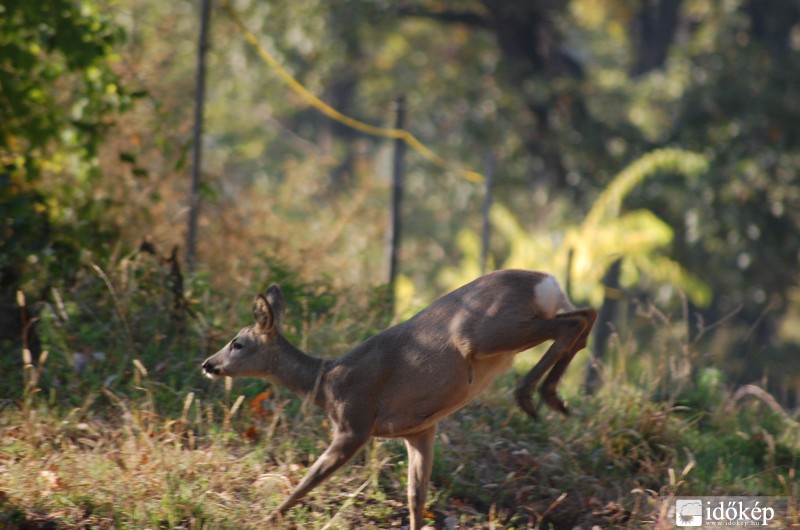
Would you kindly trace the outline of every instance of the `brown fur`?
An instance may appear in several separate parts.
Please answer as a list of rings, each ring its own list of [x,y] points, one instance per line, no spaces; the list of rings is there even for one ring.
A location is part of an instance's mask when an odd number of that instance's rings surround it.
[[[539,391],[547,406],[566,414],[568,410],[556,394],[557,384],[576,352],[585,347],[597,313],[592,309],[573,310],[555,315],[544,315],[536,299],[537,285],[548,286],[538,292],[551,298],[543,306],[573,309],[561,291],[546,273],[521,270],[502,270],[484,276],[438,299],[417,315],[374,336],[336,360],[323,360],[309,356],[290,344],[280,332],[285,306],[279,287],[275,286],[256,298],[254,309],[255,324],[242,329],[228,345],[205,361],[202,367],[210,377],[262,377],[284,386],[325,410],[334,426],[333,439],[329,447],[310,468],[294,492],[276,511],[279,517],[360,450],[372,436],[404,438],[409,455],[408,490],[411,530],[420,529],[433,457],[434,438],[438,422],[466,404],[489,385],[496,376],[510,368],[515,354],[549,340],[554,341],[538,364],[518,384],[514,395],[522,408],[530,417],[537,418],[531,396],[542,377],[547,376]]]

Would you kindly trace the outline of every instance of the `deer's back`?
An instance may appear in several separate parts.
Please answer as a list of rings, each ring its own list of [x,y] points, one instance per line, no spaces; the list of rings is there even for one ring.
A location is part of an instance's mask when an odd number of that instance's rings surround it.
[[[438,299],[411,319],[390,328],[366,341],[339,360],[333,370],[339,372],[338,383],[342,389],[359,385],[363,394],[355,398],[365,410],[370,409],[376,418],[375,434],[381,436],[399,436],[411,429],[422,429],[465,405],[486,387],[500,373],[510,369],[514,354],[531,346],[525,340],[525,331],[542,313],[536,302],[536,289],[550,276],[538,272],[519,270],[505,270],[486,275]]]

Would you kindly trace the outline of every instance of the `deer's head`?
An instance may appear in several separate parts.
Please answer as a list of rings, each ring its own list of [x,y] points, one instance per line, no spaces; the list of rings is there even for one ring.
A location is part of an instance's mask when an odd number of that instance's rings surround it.
[[[285,309],[283,296],[278,285],[271,285],[265,295],[258,294],[253,305],[254,324],[241,329],[229,343],[205,361],[202,366],[204,372],[209,378],[216,379],[224,376],[235,377],[265,377],[269,375],[276,356],[283,347],[285,340],[281,335],[280,331]]]

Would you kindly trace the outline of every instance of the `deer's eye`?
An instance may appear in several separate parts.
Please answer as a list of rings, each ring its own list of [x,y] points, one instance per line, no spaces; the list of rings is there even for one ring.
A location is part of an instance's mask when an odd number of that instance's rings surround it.
[[[232,348],[235,350],[240,350],[244,347],[243,346],[241,343],[237,342],[234,341],[232,344]]]

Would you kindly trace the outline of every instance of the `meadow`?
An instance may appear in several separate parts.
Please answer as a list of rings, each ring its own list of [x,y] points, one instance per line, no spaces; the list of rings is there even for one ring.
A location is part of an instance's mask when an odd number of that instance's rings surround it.
[[[3,528],[263,528],[265,517],[287,494],[330,440],[325,416],[282,389],[257,380],[210,382],[203,377],[199,368],[204,356],[222,346],[240,326],[250,323],[250,296],[245,289],[223,296],[198,274],[180,292],[175,290],[175,270],[140,252],[116,261],[113,267],[89,269],[75,288],[40,308],[37,330],[42,352],[36,357],[27,349],[3,355],[0,424],[0,517]],[[567,419],[548,411],[535,423],[516,407],[511,393],[515,382],[543,353],[538,349],[518,355],[515,367],[475,401],[440,424],[427,518],[433,528],[539,528],[543,529],[672,528],[675,496],[752,495],[797,498],[800,431],[797,421],[756,385],[734,391],[695,343],[687,340],[686,323],[652,308],[639,308],[633,318],[653,335],[644,345],[623,332],[615,333],[600,392],[588,398],[580,389],[587,356],[582,352],[570,368],[561,389],[573,412]],[[408,523],[405,495],[405,450],[399,442],[376,440],[287,515],[280,528],[399,528]],[[288,296],[288,335],[307,351],[332,358],[389,324],[385,290],[343,293],[324,280],[307,281],[275,263],[262,273],[281,284]],[[781,529],[798,526],[797,513],[776,523]],[[709,326],[709,335],[725,326]]]

